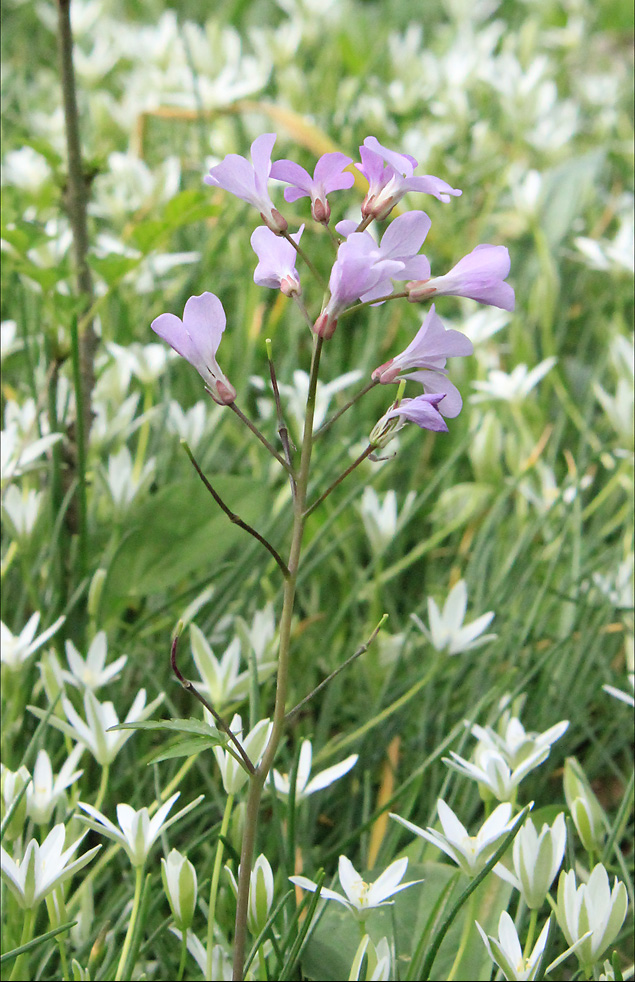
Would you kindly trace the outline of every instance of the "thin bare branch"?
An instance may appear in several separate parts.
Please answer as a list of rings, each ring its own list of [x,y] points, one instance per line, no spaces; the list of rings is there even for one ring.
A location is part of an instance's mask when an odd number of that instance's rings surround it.
[[[304,518],[308,517],[330,494],[355,468],[371,455],[375,447],[369,444],[368,446],[356,459],[323,493],[310,507],[305,510],[304,514]]]
[[[237,525],[255,538],[259,543],[265,547],[275,560],[285,578],[288,579],[290,574],[287,566],[276,550],[260,533],[234,513],[228,507],[212,486],[202,471],[194,457],[191,450],[186,442],[183,439],[181,442],[190,460],[198,474],[201,480],[216,502],[227,516],[231,522]]]
[[[347,660],[335,670],[304,698],[291,710],[285,715],[285,722],[289,722],[300,710],[305,705],[319,692],[324,688],[338,675],[368,650],[389,615],[385,613],[366,642],[359,647]]]
[[[255,774],[255,768],[248,755],[235,735],[226,722],[215,710],[212,706],[200,693],[192,683],[184,677],[177,666],[176,660],[179,638],[177,634],[172,642],[171,653],[171,667],[181,685],[196,698],[213,717],[217,726],[228,738],[233,744],[250,774]]]
[[[292,474],[292,467],[278,452],[254,424],[239,408],[234,401],[228,406],[248,428],[286,470]]]

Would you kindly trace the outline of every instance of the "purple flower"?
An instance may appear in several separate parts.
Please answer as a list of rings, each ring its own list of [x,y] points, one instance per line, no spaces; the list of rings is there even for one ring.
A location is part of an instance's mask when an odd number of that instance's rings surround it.
[[[326,339],[330,338],[336,329],[338,315],[354,301],[375,287],[380,281],[388,279],[400,272],[404,266],[404,262],[382,258],[372,237],[363,233],[351,233],[347,240],[339,246],[337,257],[331,271],[329,286],[331,295],[325,308],[318,318],[313,328],[316,334]]]
[[[251,239],[251,244],[258,257],[259,262],[254,273],[254,282],[258,285],[280,290],[287,296],[299,295],[301,291],[299,276],[295,268],[297,253],[292,244],[286,239],[278,236],[265,226],[260,226],[254,230]],[[289,237],[298,244],[304,229],[303,224],[297,232]]]
[[[413,422],[421,428],[439,432],[447,432],[448,428],[443,417],[437,407],[444,397],[441,393],[420,395],[413,399],[406,398],[395,404],[382,416],[373,429],[369,438],[369,443],[375,448],[384,448],[407,422]]]
[[[153,320],[151,328],[183,357],[193,365],[205,381],[207,390],[215,401],[222,405],[232,404],[236,397],[236,391],[221,371],[216,361],[216,354],[226,323],[226,317],[220,300],[212,293],[206,292],[198,296],[193,296],[186,302],[182,320],[172,313],[163,313]]]
[[[326,195],[332,191],[350,188],[354,183],[354,175],[343,172],[345,167],[352,163],[352,159],[341,153],[325,153],[317,162],[313,177],[301,166],[291,160],[280,160],[273,163],[270,176],[288,183],[292,186],[284,190],[285,201],[291,203],[305,196],[311,197],[311,213],[315,221],[328,225],[331,210]]]
[[[424,280],[408,282],[407,287],[409,302],[417,302],[433,296],[448,295],[461,296],[510,311],[514,311],[515,297],[513,288],[504,281],[510,272],[510,262],[509,253],[506,247],[487,244],[481,244],[463,258],[445,275]]]
[[[383,147],[375,137],[370,136],[365,139],[360,151],[362,162],[355,165],[369,182],[369,188],[362,206],[362,215],[380,220],[385,219],[396,203],[409,191],[415,191],[431,194],[445,202],[449,201],[451,195],[456,196],[461,195],[461,191],[453,188],[443,180],[429,175],[416,177],[413,173],[419,162],[410,155],[400,154]]]
[[[427,394],[440,394],[444,397],[442,407],[439,411],[448,418],[456,418],[462,407],[462,400],[458,389],[446,377],[446,359],[450,357],[471,355],[473,351],[472,341],[458,331],[446,329],[433,304],[422,325],[412,341],[404,351],[376,369],[372,374],[372,378],[381,383],[385,384],[407,379],[421,382]],[[403,375],[411,369],[418,370]]]
[[[385,414],[387,419],[399,416],[408,421],[413,422],[421,428],[437,431],[447,432],[448,428],[437,407],[445,395],[437,393],[438,394],[424,394],[411,399],[403,399],[399,405]]]
[[[392,275],[392,279],[398,280],[423,279],[429,275],[430,267],[427,257],[418,254],[431,226],[431,220],[424,211],[411,211],[395,218],[385,232],[378,246],[369,232],[358,233],[366,236],[372,242],[376,261],[387,260],[402,262],[403,268]],[[390,274],[381,279],[373,288],[362,294],[360,299],[365,302],[391,293],[393,288]],[[341,234],[347,236],[354,232],[357,226],[354,221],[343,220],[336,225],[336,230]]]
[[[274,206],[268,193],[267,184],[272,167],[271,153],[276,140],[276,134],[262,134],[251,145],[252,164],[242,156],[235,154],[228,154],[221,163],[211,168],[209,175],[204,177],[204,182],[210,186],[223,188],[243,200],[256,207],[266,225],[277,234],[287,231],[287,222]]]

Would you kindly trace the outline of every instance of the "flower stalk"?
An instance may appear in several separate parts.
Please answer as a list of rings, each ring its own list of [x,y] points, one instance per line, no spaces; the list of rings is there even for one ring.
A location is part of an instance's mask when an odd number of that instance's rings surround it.
[[[289,575],[285,579],[278,657],[278,670],[272,732],[261,762],[250,779],[246,809],[238,887],[233,960],[233,980],[242,980],[245,955],[250,880],[258,823],[260,802],[264,785],[272,766],[283,732],[285,720],[289,665],[291,627],[305,519],[305,510],[313,442],[313,424],[319,368],[323,339],[316,335],[313,345],[300,465],[296,486],[296,494],[293,504],[293,519],[288,566]]]
[[[377,448],[370,443],[365,449],[355,460],[322,494],[315,502],[306,509],[304,516],[305,518],[309,516],[331,493],[342,481],[366,459]]]
[[[121,982],[125,968],[133,938],[137,921],[139,915],[144,877],[144,867],[140,865],[135,868],[135,889],[132,910],[124,943],[115,978],[115,982]]]
[[[295,494],[295,482],[292,467],[291,446],[289,432],[284,419],[274,362],[273,361],[272,344],[271,339],[267,338],[265,343],[272,387],[276,409],[276,413],[278,424],[278,433],[288,467],[292,494]]]
[[[472,353],[472,343],[457,331],[447,331],[433,309],[404,351],[376,369],[363,389],[314,434],[326,415],[329,397],[362,373],[352,371],[319,388],[318,375],[323,344],[337,329],[338,319],[364,307],[396,299],[418,301],[434,294],[468,296],[510,308],[512,288],[503,282],[509,270],[508,251],[500,246],[480,245],[447,274],[430,282],[430,262],[420,251],[432,221],[424,211],[407,212],[394,219],[378,241],[365,231],[373,220],[384,221],[407,192],[420,192],[445,202],[462,193],[438,177],[415,175],[416,159],[382,146],[374,136],[367,137],[360,149],[361,163],[354,164],[369,184],[359,223],[346,219],[335,226],[340,239],[328,228],[332,210],[326,195],[353,186],[353,174],[344,170],[353,162],[339,151],[322,155],[312,175],[291,160],[271,160],[277,134],[265,132],[252,141],[250,159],[230,153],[203,178],[208,186],[224,189],[254,208],[263,224],[253,231],[250,242],[258,259],[253,282],[294,300],[314,335],[310,372],[295,371],[295,390],[278,383],[269,339],[266,343],[280,448],[280,452],[236,406],[237,392],[218,364],[217,351],[228,321],[220,298],[209,292],[188,298],[181,317],[167,311],[152,321],[152,329],[198,371],[213,401],[232,410],[286,471],[291,487],[292,511],[288,560],[284,561],[271,544],[230,510],[203,474],[186,443],[185,449],[205,486],[227,517],[259,541],[275,560],[284,577],[273,719],[254,720],[243,745],[241,717],[235,716],[230,729],[210,710],[235,747],[214,748],[230,800],[248,783],[236,894],[237,900],[232,971],[234,980],[244,979],[247,930],[255,934],[249,899],[261,797],[288,721],[303,704],[371,645],[384,618],[366,643],[289,714],[287,708],[292,623],[304,531],[307,518],[353,470],[380,450],[409,422],[429,431],[447,432],[446,418],[458,416],[462,403],[458,389],[447,379],[446,358]],[[313,444],[333,423],[375,385],[397,383],[397,397],[371,430],[367,447],[311,504],[307,504]],[[311,198],[311,219],[329,232],[337,254],[327,282],[299,244],[306,225],[293,232],[268,193],[269,178],[286,182],[285,201]],[[275,789],[293,798],[312,793],[348,771],[356,761],[356,755],[310,779],[311,747],[305,740],[293,782],[273,770]],[[350,902],[361,911],[378,904],[367,902],[366,885],[347,859],[341,856],[341,880]],[[296,264],[299,256],[325,293],[318,318],[309,317]],[[383,903],[399,883],[407,860],[391,865],[377,882],[375,896]],[[219,845],[213,872],[206,969],[210,975],[214,913],[223,845]],[[293,395],[290,411],[303,429],[299,457],[290,437],[279,391]],[[172,667],[179,680],[204,705],[208,704],[176,668],[176,639],[172,651]],[[300,935],[282,966],[282,978],[290,971],[303,939]],[[402,398],[407,379],[422,384],[423,395]],[[392,712],[428,683],[426,677],[387,710]],[[319,886],[303,877],[293,880],[310,890]],[[394,280],[408,285],[394,294]],[[231,803],[222,822],[226,832]],[[252,699],[251,713],[254,718],[257,696]]]
[[[27,908],[24,912],[24,916],[22,932],[20,943],[21,948],[28,944],[32,940],[35,917],[35,908]],[[10,976],[10,982],[16,982],[24,978],[25,966],[27,955],[23,952],[16,958],[13,969]]]

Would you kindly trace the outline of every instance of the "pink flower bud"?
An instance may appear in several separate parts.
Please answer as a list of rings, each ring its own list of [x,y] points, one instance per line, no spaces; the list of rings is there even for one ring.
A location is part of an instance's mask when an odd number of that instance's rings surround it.
[[[326,225],[329,223],[331,212],[330,206],[326,198],[317,198],[313,201],[311,210],[313,219],[317,222]]]
[[[333,335],[337,326],[337,320],[330,317],[328,313],[325,311],[319,315],[313,327],[314,333],[325,340],[329,340]]]

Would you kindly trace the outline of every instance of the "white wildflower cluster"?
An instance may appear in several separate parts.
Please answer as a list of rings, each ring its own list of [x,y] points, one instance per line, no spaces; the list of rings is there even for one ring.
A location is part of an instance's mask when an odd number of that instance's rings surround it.
[[[137,810],[122,802],[116,806],[118,826],[99,810],[110,768],[125,743],[133,736],[134,729],[118,730],[119,717],[112,701],[100,701],[95,692],[106,686],[111,686],[128,661],[125,653],[109,663],[107,635],[103,630],[94,635],[84,656],[69,639],[65,644],[67,668],[62,667],[54,650],[45,653],[40,664],[44,693],[53,693],[60,706],[51,705],[47,711],[35,706],[29,707],[34,714],[65,735],[70,750],[57,771],[47,748],[38,750],[32,774],[24,764],[14,773],[3,764],[0,801],[4,836],[11,849],[1,848],[1,876],[18,905],[33,916],[44,899],[55,927],[54,911],[64,906],[64,885],[95,857],[102,845],[96,845],[80,855],[76,854],[86,834],[76,837],[70,828],[79,822],[120,844],[133,867],[141,871],[157,838],[198,804],[202,794],[172,816],[168,816],[181,792],[176,792],[164,801]],[[39,636],[35,637],[40,615],[35,613],[17,637],[2,624],[3,664],[15,672],[65,623],[63,617]],[[81,793],[77,784],[87,768],[78,766],[86,749],[103,769],[97,805],[79,801]],[[139,690],[124,721],[130,725],[145,720],[162,701],[162,695],[146,705],[146,693]],[[196,901],[196,883],[182,874],[177,877],[181,892],[176,910],[185,909],[184,891],[189,882],[189,905]],[[175,877],[172,857],[168,879],[172,884]],[[118,972],[120,977],[126,962],[122,952]],[[131,933],[122,950],[127,954]],[[92,898],[90,888],[80,895]],[[80,977],[89,977],[79,965]],[[75,707],[81,701],[84,711]],[[185,912],[178,923],[184,924]]]
[[[537,913],[549,899],[556,912],[556,918],[569,947],[542,971],[546,975],[574,952],[587,976],[620,932],[628,904],[625,885],[616,878],[611,891],[606,867],[599,863],[588,876],[588,882],[577,888],[575,871],[560,872],[556,902],[548,895],[564,860],[567,833],[565,812],[558,813],[552,824],[544,823],[539,831],[527,814],[533,803],[514,816],[513,807],[521,779],[547,759],[552,745],[566,733],[569,721],[562,721],[542,733],[527,732],[509,705],[503,711],[497,727],[473,725],[471,731],[478,741],[474,764],[452,752],[452,759],[443,759],[448,766],[477,782],[481,791],[501,801],[473,836],[443,799],[438,800],[437,809],[441,830],[432,827],[424,829],[396,814],[390,816],[416,836],[443,851],[470,880],[478,876],[513,836],[511,867],[507,855],[493,866],[493,873],[517,890],[527,908]],[[497,937],[488,934],[476,920],[476,925],[490,956],[508,980],[528,980],[541,978],[541,965],[552,922],[547,918],[532,949],[523,952],[514,922],[506,911],[501,911]],[[578,763],[570,758],[565,769],[564,787],[567,805],[585,849],[591,854],[602,846],[602,811]]]

